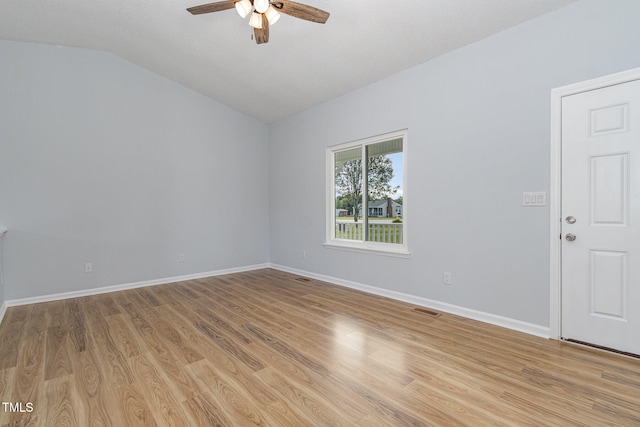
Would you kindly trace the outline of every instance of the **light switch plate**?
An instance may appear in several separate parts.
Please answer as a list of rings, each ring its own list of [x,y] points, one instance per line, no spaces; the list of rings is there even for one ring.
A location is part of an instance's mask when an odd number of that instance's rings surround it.
[[[524,207],[542,207],[546,206],[546,192],[523,192],[522,205]]]

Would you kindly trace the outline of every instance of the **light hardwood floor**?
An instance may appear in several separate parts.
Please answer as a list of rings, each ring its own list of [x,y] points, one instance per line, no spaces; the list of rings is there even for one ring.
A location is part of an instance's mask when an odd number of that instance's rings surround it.
[[[273,269],[250,272],[54,302],[9,308],[0,327],[0,395],[3,402],[32,403],[33,412],[11,412],[0,406],[0,425],[19,426],[216,426],[396,426],[423,425],[640,426],[640,361],[532,336],[447,314],[435,317],[402,303],[313,280],[307,281]]]

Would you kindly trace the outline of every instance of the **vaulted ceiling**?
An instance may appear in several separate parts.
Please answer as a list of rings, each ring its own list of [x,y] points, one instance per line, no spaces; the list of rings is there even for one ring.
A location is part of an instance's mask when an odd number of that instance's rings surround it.
[[[326,24],[318,24],[284,15],[270,30],[270,43],[258,45],[251,39],[252,29],[233,9],[193,17],[186,8],[208,2],[200,0],[1,0],[0,5],[0,39],[44,43],[104,50],[155,72],[263,122],[271,123],[358,88],[563,6],[575,0],[399,0],[394,2],[370,0],[297,0],[303,3],[328,11],[331,15]]]

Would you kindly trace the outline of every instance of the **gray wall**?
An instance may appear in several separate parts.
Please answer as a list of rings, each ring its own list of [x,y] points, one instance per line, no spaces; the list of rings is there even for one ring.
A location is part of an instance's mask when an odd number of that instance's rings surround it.
[[[5,301],[4,281],[3,268],[3,260],[4,242],[3,244],[4,238],[0,236],[0,319],[2,316],[2,307]],[[0,223],[0,227],[1,229],[1,225]]]
[[[5,237],[5,296],[7,300],[214,271],[268,262],[267,126],[139,67],[104,52],[0,40],[0,220],[10,231]],[[84,273],[84,262],[94,263],[94,273]],[[183,263],[177,262],[179,253],[186,255]]]
[[[543,326],[549,325],[549,208],[521,208],[522,191],[549,191],[550,90],[556,87],[640,66],[640,3],[636,0],[584,0],[413,68],[270,126],[270,260],[275,264],[469,308]],[[410,259],[401,259],[325,248],[325,147],[404,128],[409,130],[408,182]],[[453,272],[453,286],[442,285],[442,271]]]

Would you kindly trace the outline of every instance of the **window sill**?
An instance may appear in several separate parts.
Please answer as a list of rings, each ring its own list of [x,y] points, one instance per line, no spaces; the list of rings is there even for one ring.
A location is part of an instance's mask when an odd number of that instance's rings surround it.
[[[367,253],[386,256],[392,257],[403,258],[409,258],[411,253],[404,248],[404,247],[396,250],[394,249],[381,248],[361,245],[363,246],[337,242],[327,242],[322,245],[329,249],[334,249],[350,251],[354,252]]]

